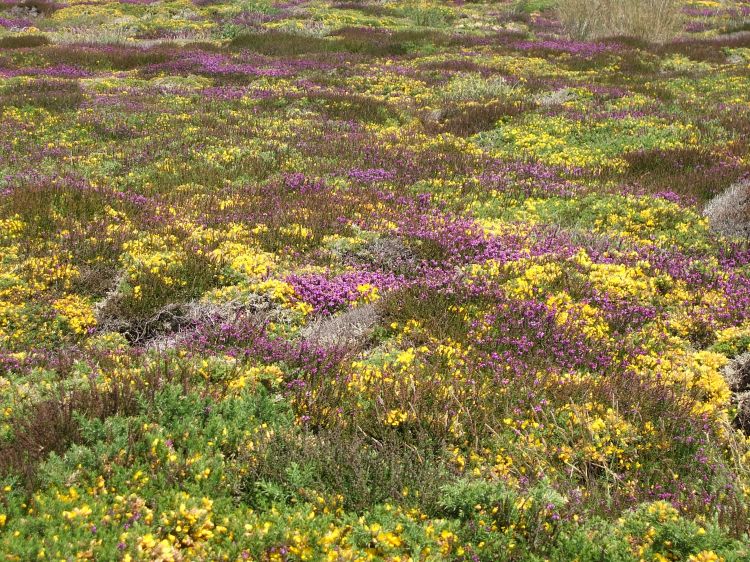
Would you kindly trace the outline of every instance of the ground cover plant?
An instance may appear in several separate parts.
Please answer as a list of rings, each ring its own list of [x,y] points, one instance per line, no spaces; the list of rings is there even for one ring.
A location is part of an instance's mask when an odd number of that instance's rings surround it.
[[[0,556],[3,560],[512,561],[750,561],[750,247],[750,3],[743,0],[615,3],[631,20],[596,20],[592,1],[70,0],[65,2],[0,1]],[[644,26],[640,4],[664,6],[663,20]]]

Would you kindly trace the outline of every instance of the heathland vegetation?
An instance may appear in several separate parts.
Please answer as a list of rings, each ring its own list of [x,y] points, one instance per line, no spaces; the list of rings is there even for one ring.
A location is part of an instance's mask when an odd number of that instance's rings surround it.
[[[0,5],[0,559],[7,560],[190,561],[645,561],[736,562],[750,560],[750,202],[750,3],[745,0],[514,0],[489,2],[352,0],[1,0]]]

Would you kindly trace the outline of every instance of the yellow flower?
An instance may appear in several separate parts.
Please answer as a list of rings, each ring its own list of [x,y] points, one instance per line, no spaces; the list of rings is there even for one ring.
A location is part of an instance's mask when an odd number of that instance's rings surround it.
[[[396,363],[404,367],[408,366],[414,361],[415,357],[415,352],[414,348],[409,348],[409,349],[402,351],[397,355],[396,359]]]
[[[149,533],[140,538],[138,546],[139,551],[143,552],[147,552],[152,550],[156,546],[157,542],[153,535]]]
[[[403,542],[400,537],[391,532],[379,532],[376,536],[376,541],[379,543],[391,548],[397,548],[401,546]]]
[[[93,310],[86,300],[76,295],[69,295],[54,302],[54,307],[67,322],[75,333],[81,335],[86,334],[87,330],[96,325],[96,319],[94,315]]]
[[[716,554],[715,552],[710,550],[706,551],[705,550],[693,555],[688,558],[688,562],[724,562],[725,559]]]
[[[358,285],[356,288],[362,302],[366,303],[370,303],[374,302],[380,298],[379,292],[377,287],[367,283],[366,284]]]
[[[385,420],[385,424],[393,427],[397,427],[408,419],[409,415],[407,414],[409,413],[396,409],[389,411],[387,415]]]
[[[92,511],[90,507],[86,504],[82,505],[84,506],[74,508],[73,510],[67,511],[63,511],[62,514],[63,518],[70,520],[81,518],[85,518],[91,515]]]

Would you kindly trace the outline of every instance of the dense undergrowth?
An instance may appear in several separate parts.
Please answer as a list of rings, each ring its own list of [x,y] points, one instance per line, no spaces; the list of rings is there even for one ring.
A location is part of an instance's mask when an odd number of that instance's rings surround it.
[[[750,2],[683,2],[678,36],[660,45],[632,37],[571,41],[554,2],[360,2],[240,0],[104,0],[59,2],[0,2],[0,556],[5,560],[310,560],[749,561],[750,452],[750,375],[750,253],[744,240],[750,129]],[[735,191],[712,204],[732,226],[710,223],[702,209],[731,186]]]

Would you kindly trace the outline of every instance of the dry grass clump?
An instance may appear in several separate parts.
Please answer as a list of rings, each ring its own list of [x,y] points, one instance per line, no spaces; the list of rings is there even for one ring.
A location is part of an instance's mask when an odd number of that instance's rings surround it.
[[[360,344],[371,335],[378,320],[378,316],[375,306],[371,304],[367,304],[352,309],[331,317],[319,317],[303,329],[303,337],[315,345],[327,348],[344,347]]]
[[[575,39],[586,40],[605,37],[628,36],[655,42],[662,42],[674,37],[680,29],[682,17],[681,11],[682,3],[678,0],[559,0],[557,8],[560,20],[570,35]]]
[[[711,200],[704,209],[704,214],[709,220],[712,229],[727,237],[750,238],[750,181],[745,180],[735,184],[724,192]]]
[[[750,353],[746,352],[731,360],[724,370],[724,376],[733,394],[733,402],[737,408],[737,412],[733,422],[734,427],[740,429],[746,434],[750,434]]]

